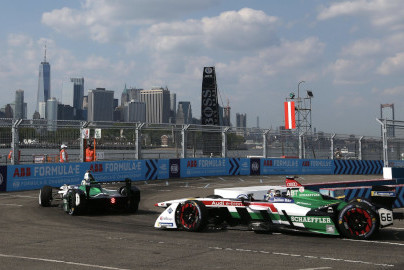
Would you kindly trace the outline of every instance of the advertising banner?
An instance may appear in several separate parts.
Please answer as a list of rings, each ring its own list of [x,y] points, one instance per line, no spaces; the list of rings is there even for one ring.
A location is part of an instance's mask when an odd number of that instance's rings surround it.
[[[7,191],[12,191],[38,189],[44,185],[48,185],[58,187],[64,184],[79,184],[83,178],[85,172],[90,170],[97,181],[103,182],[112,181],[122,181],[129,177],[132,181],[145,180],[145,175],[146,171],[145,164],[145,160],[133,160],[131,161],[90,162],[88,163],[65,163],[43,164],[19,165],[9,165],[7,169]]]
[[[181,177],[188,177],[211,176],[217,176],[222,175],[220,176],[228,175],[229,169],[229,164],[228,159],[224,158],[196,158],[194,159],[181,159],[180,163],[181,173]]]
[[[180,178],[181,176],[180,172],[181,168],[180,163],[180,159],[170,159],[169,162],[169,178]]]
[[[333,160],[329,160],[299,159],[261,159],[261,175],[287,175],[322,174],[333,174],[335,166]]]

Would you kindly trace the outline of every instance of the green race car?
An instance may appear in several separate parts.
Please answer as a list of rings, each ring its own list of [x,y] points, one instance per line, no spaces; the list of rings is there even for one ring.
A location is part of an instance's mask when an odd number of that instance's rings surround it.
[[[116,189],[108,189],[104,187],[104,184],[111,184],[107,183],[96,182],[91,173],[87,172],[83,180],[80,185],[64,185],[59,188],[57,192],[53,192],[53,188],[50,186],[44,186],[40,189],[39,196],[39,205],[46,207],[51,206],[53,200],[59,201],[64,211],[71,215],[86,213],[96,212],[113,209],[114,210],[121,210],[133,213],[137,212],[140,199],[140,192],[137,187],[133,186],[130,179],[126,179],[124,185]],[[119,181],[114,183],[120,183]]]
[[[229,226],[244,225],[248,226],[257,233],[271,232],[276,230],[289,229],[329,235],[340,235],[348,238],[359,239],[367,239],[373,236],[379,229],[393,224],[393,214],[391,206],[395,198],[394,192],[384,189],[373,192],[372,200],[357,199],[347,202],[323,195],[318,192],[306,189],[298,182],[292,178],[287,178],[285,186],[252,187],[219,189],[215,190],[215,194],[204,198],[188,198],[157,203],[156,205],[167,209],[156,219],[155,228],[176,229],[183,229],[189,231],[202,231],[210,225],[217,226]]]

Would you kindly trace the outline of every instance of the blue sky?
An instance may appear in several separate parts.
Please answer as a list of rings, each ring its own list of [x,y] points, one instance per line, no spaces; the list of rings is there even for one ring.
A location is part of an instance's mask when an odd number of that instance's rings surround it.
[[[155,86],[166,86],[177,95],[177,101],[191,101],[194,117],[200,117],[200,97],[203,66],[216,66],[218,84],[223,104],[229,100],[234,124],[236,112],[247,113],[247,126],[256,126],[256,119],[259,115],[261,127],[274,129],[283,124],[283,103],[290,92],[297,92],[297,83],[303,80],[300,91],[313,90],[312,111],[313,126],[319,131],[374,136],[380,134],[380,126],[374,119],[380,115],[380,104],[394,103],[396,119],[403,120],[404,86],[404,2],[400,0],[313,1],[211,0],[200,1],[188,0],[124,0],[40,1],[19,0],[3,2],[0,13],[0,77],[2,101],[0,106],[13,102],[15,90],[23,88],[28,106],[28,116],[32,116],[36,99],[38,67],[43,57],[43,46],[47,44],[47,58],[51,65],[51,95],[61,100],[62,82],[73,76],[85,77],[85,91],[97,87],[104,87],[115,91],[115,97],[119,98],[125,85],[148,89]]]

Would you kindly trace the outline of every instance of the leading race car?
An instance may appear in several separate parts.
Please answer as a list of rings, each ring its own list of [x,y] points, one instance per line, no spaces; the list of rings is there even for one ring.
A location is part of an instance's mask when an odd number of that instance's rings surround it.
[[[155,222],[155,228],[176,229],[183,229],[187,231],[202,231],[210,225],[219,227],[226,226],[246,225],[255,232],[260,233],[271,232],[276,230],[289,229],[329,235],[338,235],[349,238],[358,239],[368,239],[377,233],[379,229],[393,224],[392,202],[395,198],[395,193],[385,188],[374,188],[372,200],[368,200],[357,198],[348,202],[329,197],[307,189],[293,178],[286,178],[286,186],[270,186],[262,197],[262,188],[252,187],[215,190],[215,194],[204,198],[188,198],[157,203],[156,206],[166,208]],[[225,198],[221,195],[228,196],[233,198]]]
[[[67,214],[74,215],[84,213],[89,213],[93,211],[99,211],[111,209],[122,210],[132,213],[137,212],[140,199],[140,192],[138,188],[132,185],[130,179],[125,179],[125,185],[115,190],[105,188],[102,185],[107,183],[96,182],[94,178],[89,171],[86,172],[83,180],[80,185],[63,185],[54,193],[52,186],[44,186],[40,189],[39,196],[39,205],[45,207],[51,206],[53,200],[58,201],[60,205]],[[116,184],[122,182],[117,180]]]

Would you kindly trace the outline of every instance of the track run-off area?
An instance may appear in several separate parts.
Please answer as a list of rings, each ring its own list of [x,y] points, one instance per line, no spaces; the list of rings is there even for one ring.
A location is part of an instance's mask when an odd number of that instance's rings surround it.
[[[175,269],[353,269],[404,269],[404,220],[395,220],[394,225],[380,230],[379,234],[371,240],[365,241],[345,239],[337,237],[291,232],[278,232],[271,234],[257,234],[242,227],[229,227],[223,230],[209,230],[199,233],[180,231],[157,230],[153,227],[156,219],[163,210],[154,206],[156,202],[187,197],[202,197],[212,194],[215,188],[266,185],[284,185],[285,176],[228,176],[224,177],[206,177],[145,181],[134,182],[141,192],[141,200],[138,214],[115,213],[69,216],[58,206],[43,208],[38,205],[38,190],[6,193],[0,193],[0,269]],[[380,175],[334,176],[310,175],[297,179],[303,184],[308,183],[371,179],[381,179]]]

